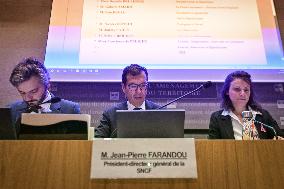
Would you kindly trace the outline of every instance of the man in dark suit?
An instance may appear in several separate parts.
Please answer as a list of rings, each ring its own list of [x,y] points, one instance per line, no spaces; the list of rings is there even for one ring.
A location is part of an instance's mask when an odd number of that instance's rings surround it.
[[[136,64],[132,64],[124,69],[122,75],[122,89],[128,101],[116,105],[116,106],[112,107],[104,112],[100,121],[100,123],[95,129],[95,138],[111,138],[116,137],[116,110],[137,110],[141,109],[145,110],[150,109],[156,109],[160,106],[148,100],[145,100],[147,92],[148,78],[148,74],[147,69],[143,67]]]
[[[76,114],[80,113],[80,109],[79,104],[69,101],[53,97],[55,96],[49,92],[50,83],[50,79],[49,74],[43,63],[38,60],[34,58],[27,58],[20,62],[13,70],[10,77],[10,83],[17,89],[23,100],[18,102],[13,103],[9,105],[11,109],[13,122],[14,123],[20,119],[22,113],[57,113],[72,114]]]

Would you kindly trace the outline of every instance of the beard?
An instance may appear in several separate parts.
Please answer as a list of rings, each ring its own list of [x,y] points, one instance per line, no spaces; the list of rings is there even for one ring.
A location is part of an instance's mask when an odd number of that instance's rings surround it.
[[[47,88],[45,91],[40,98],[41,99],[35,99],[28,101],[25,102],[27,103],[29,107],[37,107],[43,102],[46,97],[47,93]]]
[[[40,104],[40,101],[38,100],[33,100],[29,101],[26,101],[26,103],[29,104],[27,105],[31,107],[36,106]]]

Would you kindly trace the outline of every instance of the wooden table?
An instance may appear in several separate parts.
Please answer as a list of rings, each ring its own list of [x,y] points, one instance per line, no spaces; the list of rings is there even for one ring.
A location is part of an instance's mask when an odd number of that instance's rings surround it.
[[[246,189],[279,188],[284,188],[284,141],[275,141],[271,140],[253,141],[215,140],[196,140],[196,151],[198,175],[198,179],[94,179],[90,180],[91,149],[93,141],[28,141],[14,140],[16,141],[0,141],[0,189],[41,189],[46,188],[65,189],[82,189],[86,188],[95,189],[119,189],[123,188],[134,189],[158,188],[162,189],[209,188],[215,189],[235,188]]]

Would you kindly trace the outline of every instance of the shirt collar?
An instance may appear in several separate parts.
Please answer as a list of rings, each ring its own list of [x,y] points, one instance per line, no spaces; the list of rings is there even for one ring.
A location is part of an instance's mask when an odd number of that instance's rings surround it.
[[[133,105],[128,101],[127,102],[128,110],[133,110],[135,108],[142,108],[140,109],[145,110],[146,109],[145,104],[145,100],[140,107],[136,107]]]
[[[49,100],[51,100],[51,93],[47,90],[46,96],[44,100],[41,102],[43,103]]]
[[[221,115],[225,116],[230,115],[231,116],[233,114],[231,110],[232,109],[226,110],[224,109]],[[253,110],[250,106],[248,107],[249,111],[251,111],[254,116],[254,118],[257,114],[262,115],[262,113],[258,111]]]
[[[40,109],[40,112],[51,112],[50,108],[51,104],[52,103],[46,103],[39,106],[43,107]],[[47,92],[46,97],[43,101],[43,103],[48,101],[51,100],[52,96],[51,98],[51,94],[48,90]]]

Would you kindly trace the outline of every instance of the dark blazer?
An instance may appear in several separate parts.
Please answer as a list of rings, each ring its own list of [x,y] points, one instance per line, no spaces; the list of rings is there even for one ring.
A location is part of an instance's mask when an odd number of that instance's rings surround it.
[[[225,116],[221,115],[223,111],[224,110],[220,110],[211,114],[211,116],[209,126],[209,139],[235,139],[234,136],[233,128],[231,118],[229,115]],[[255,119],[258,121],[270,126],[271,126],[275,129],[278,136],[284,136],[284,134],[279,127],[277,123],[272,117],[267,110],[263,110],[261,111],[262,115],[257,114]],[[257,123],[255,123],[260,139],[272,139],[275,135],[272,129],[263,126],[266,132],[262,131],[261,130],[261,124]]]
[[[79,114],[80,112],[80,107],[78,103],[75,103],[67,100],[61,99],[62,100],[56,103],[52,103],[50,107],[51,112],[49,113],[54,113],[71,114]],[[12,109],[11,110],[13,123],[15,124],[18,119],[20,118],[22,112],[23,114],[27,109],[28,108],[27,103],[23,101],[18,101],[20,102],[16,102],[8,106]]]
[[[116,136],[116,127],[117,129],[116,122],[116,110],[126,110],[128,109],[126,100],[125,102],[118,104],[105,111],[104,112],[100,121],[100,123],[95,129],[95,138],[115,138]],[[160,107],[160,106],[150,101],[146,100],[145,103],[145,108],[148,109],[156,109]]]

